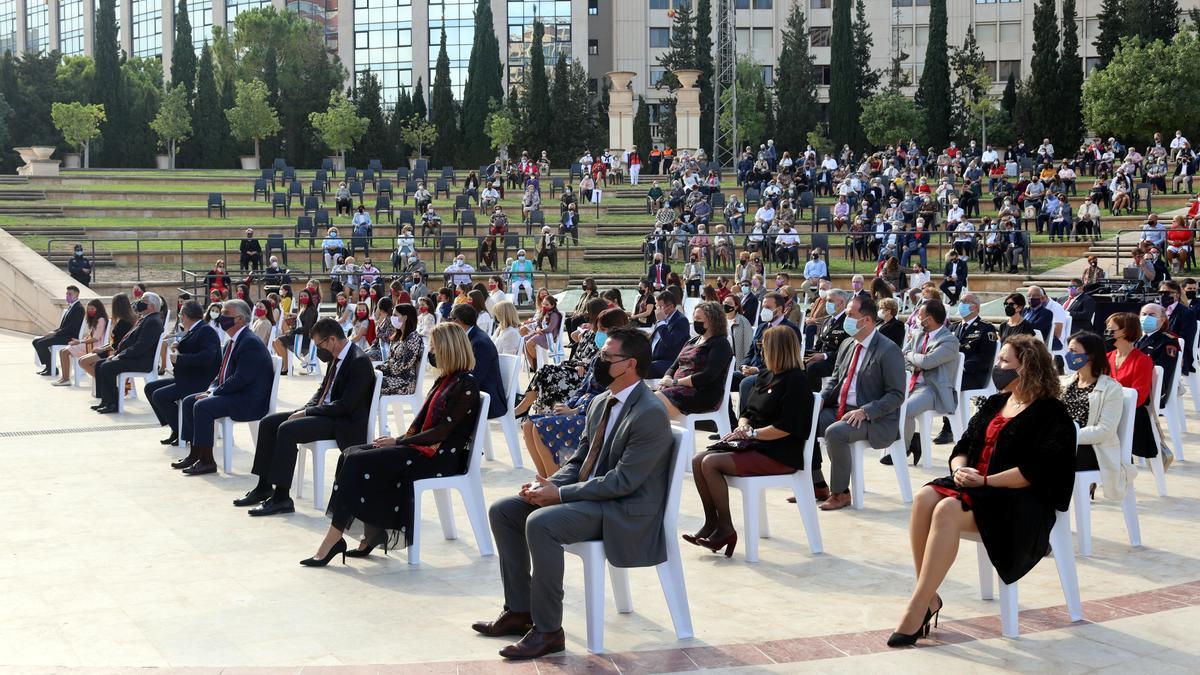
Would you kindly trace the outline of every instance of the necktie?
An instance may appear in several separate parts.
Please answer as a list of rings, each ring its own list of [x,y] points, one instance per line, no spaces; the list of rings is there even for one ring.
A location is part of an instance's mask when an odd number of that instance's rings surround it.
[[[225,374],[227,365],[234,347],[234,342],[232,339],[226,346],[225,353],[223,357],[218,380],[218,385],[222,384],[225,380]]]
[[[662,268],[661,264],[656,266],[656,274],[657,282],[660,286],[662,283]]]
[[[330,391],[335,375],[338,363],[338,359],[334,358],[331,362],[327,370],[322,386],[321,394],[317,401],[317,405],[322,405]]]
[[[850,387],[855,375],[857,366],[862,349],[862,344],[860,343],[855,345],[855,351],[848,369],[845,376],[839,396],[837,415],[837,419],[840,420],[844,417],[846,410],[846,404]]]
[[[585,482],[592,472],[604,443],[609,418],[613,407],[619,402],[615,396],[610,395],[607,401],[597,427],[594,431],[587,454],[581,467],[577,482]]]
[[[912,376],[911,376],[908,390],[911,394],[916,385],[921,372],[919,368],[914,368]],[[929,333],[925,333],[922,345],[919,351],[920,354],[924,354],[929,340]]]

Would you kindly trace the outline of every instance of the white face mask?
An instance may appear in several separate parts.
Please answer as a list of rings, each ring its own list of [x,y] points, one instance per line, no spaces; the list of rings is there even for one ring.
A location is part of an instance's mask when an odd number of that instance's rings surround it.
[[[769,322],[774,319],[774,314],[773,310],[764,307],[760,311],[759,319],[763,322]]]
[[[402,325],[402,321],[401,317],[394,316],[390,316],[390,323],[394,329],[399,330]]]

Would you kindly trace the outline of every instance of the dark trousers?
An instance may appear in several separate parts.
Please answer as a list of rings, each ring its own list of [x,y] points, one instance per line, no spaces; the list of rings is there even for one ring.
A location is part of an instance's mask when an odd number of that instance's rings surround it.
[[[963,285],[953,281],[945,280],[940,286],[941,291],[946,295],[950,305],[957,304],[963,289]]]
[[[294,476],[299,444],[323,440],[334,440],[337,423],[345,421],[329,417],[304,417],[293,420],[287,418],[296,411],[288,411],[268,415],[260,421],[252,473],[275,486],[277,492],[288,492]],[[314,490],[324,488],[315,485]]]
[[[150,404],[160,424],[170,427],[173,435],[178,435],[178,414],[180,401],[185,397],[198,392],[191,389],[178,386],[173,378],[165,378],[146,384],[144,388],[144,394],[146,399]]]
[[[835,358],[828,358],[827,354],[827,358],[810,364],[806,367],[805,372],[808,378],[812,392],[817,392],[821,391],[822,379],[833,375],[835,364]]]
[[[117,358],[100,361],[96,368],[96,385],[98,395],[103,405],[117,405],[118,397],[124,393],[118,391],[117,380],[118,374],[122,372],[144,372],[149,369],[135,364],[129,364]]]
[[[209,396],[197,401],[197,394],[193,393],[182,398],[182,426],[180,430],[180,438],[191,443],[194,448],[212,448],[214,441],[214,421],[224,417],[229,417],[234,421],[244,422],[257,420],[257,417],[244,415],[243,406],[228,397],[220,396]]]
[[[68,337],[44,336],[43,337],[35,338],[32,343],[39,360],[45,368],[49,369],[51,366],[51,361],[50,346],[66,345],[70,342]]]
[[[543,261],[548,258],[550,262],[553,271],[557,270],[557,248],[550,248],[548,249],[541,249],[538,253],[536,264],[537,269],[541,270],[543,267]]]
[[[262,269],[262,253],[244,253],[240,254],[240,270],[244,272],[248,270],[258,271]]]

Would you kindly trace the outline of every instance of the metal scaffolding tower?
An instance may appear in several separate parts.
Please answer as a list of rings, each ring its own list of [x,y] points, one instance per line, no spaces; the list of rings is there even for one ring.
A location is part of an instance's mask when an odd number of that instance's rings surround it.
[[[716,0],[717,10],[717,39],[714,69],[715,75],[713,108],[714,112],[713,145],[712,161],[717,162],[719,166],[730,167],[735,165],[738,148],[737,123],[736,37],[734,0]],[[728,131],[723,131],[721,127],[721,119],[728,117],[733,121]],[[730,92],[728,103],[724,103],[726,90]]]

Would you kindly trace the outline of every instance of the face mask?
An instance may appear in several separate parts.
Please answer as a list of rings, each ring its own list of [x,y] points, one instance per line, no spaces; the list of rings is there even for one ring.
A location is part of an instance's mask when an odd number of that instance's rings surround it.
[[[518,258],[518,260],[523,261],[527,258],[526,257],[525,255],[519,255]]]
[[[1013,305],[1004,305],[1004,311],[1006,316],[1011,317],[1016,314],[1016,307]]]
[[[696,320],[698,321],[693,321],[693,328],[697,335],[704,335],[706,331],[706,325],[704,321],[700,321]]]
[[[1042,302],[1041,298],[1029,298],[1029,307],[1035,309],[1039,308],[1041,306]]]
[[[751,284],[754,288],[758,288],[760,285],[760,281],[756,279],[752,280]]]
[[[1018,378],[1017,369],[1005,369],[995,365],[992,372],[992,380],[994,385],[998,391],[1003,391],[1013,382]]]
[[[970,305],[960,304],[958,310],[960,317],[964,319],[970,315],[972,308]]]
[[[822,289],[818,291],[818,296],[821,298],[827,298],[829,294],[829,290],[827,289]]]
[[[837,311],[836,305],[831,301],[827,301],[825,304],[825,309],[827,314],[831,316],[836,315]]]
[[[95,308],[93,307],[89,307],[86,311],[86,315],[89,317],[92,317],[96,316],[97,312]]]
[[[773,310],[764,307],[760,312],[759,317],[761,322],[769,322],[773,320],[774,316]]]
[[[236,319],[233,317],[225,315],[219,315],[216,320],[220,328],[227,331],[235,325]]]
[[[607,333],[603,332],[595,332],[594,334],[593,341],[597,348],[601,348],[607,339]]]
[[[144,312],[148,307],[147,303],[143,301],[139,300],[133,304],[133,308],[135,312],[140,313]]]
[[[401,317],[394,316],[390,316],[389,319],[392,326],[395,330],[399,330],[402,325],[402,321]]]
[[[323,348],[318,347],[317,351],[317,355],[318,359],[324,363],[328,363],[332,361],[333,357],[333,353]]]
[[[1185,296],[1191,301],[1195,300],[1197,296],[1197,291],[1193,290],[1185,291]]]
[[[365,320],[367,317],[367,312],[363,311],[357,311],[356,314],[356,318],[359,320]]]
[[[82,250],[77,250],[79,251],[74,251],[74,255],[77,257],[82,257],[84,254]]]
[[[1076,286],[1072,285],[1067,288],[1068,296],[1075,297],[1078,293],[1078,289]]]
[[[856,334],[859,329],[858,320],[847,315],[844,319],[843,327],[847,334],[852,336]]]
[[[299,303],[302,305],[307,305],[309,302],[309,298],[305,296],[303,296],[299,298]]]
[[[1155,332],[1158,328],[1158,318],[1152,315],[1143,315],[1140,320],[1140,324],[1143,332],[1148,334]]]
[[[266,310],[262,308],[256,308],[254,314],[257,318],[262,318],[266,316]]]
[[[1088,355],[1074,352],[1067,352],[1065,355],[1064,361],[1067,368],[1074,372],[1079,370],[1089,362]]]
[[[744,295],[749,293],[750,291],[750,286],[748,285],[742,285],[741,287],[740,285],[741,293]]]
[[[134,289],[133,294],[134,298],[137,299],[141,298],[144,293],[143,291],[139,289]]]
[[[237,299],[241,299],[244,300],[245,298],[245,293],[242,291],[238,291],[236,294]]]
[[[426,314],[430,311],[429,310],[426,306],[421,306],[418,310],[420,314]]]
[[[613,363],[606,361],[601,358],[597,358],[593,371],[596,382],[602,387],[607,388],[615,381],[615,377],[612,375],[611,370]]]
[[[278,267],[278,263],[276,262],[271,262],[270,266],[271,266],[272,269],[277,269]]]
[[[852,283],[852,289],[856,291],[860,291],[863,287],[863,283],[861,282],[855,281],[853,282]]]
[[[1160,303],[1164,308],[1169,307],[1176,302],[1174,295],[1170,293],[1162,293],[1160,296]]]

